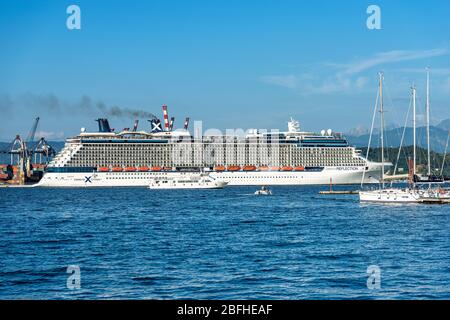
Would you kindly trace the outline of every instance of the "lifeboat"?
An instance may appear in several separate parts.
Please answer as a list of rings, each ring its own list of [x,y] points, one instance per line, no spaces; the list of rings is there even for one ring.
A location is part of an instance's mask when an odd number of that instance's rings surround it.
[[[166,171],[172,171],[172,167],[163,167],[163,169],[161,170]]]
[[[303,171],[306,169],[302,166],[298,166],[294,168],[294,171]]]
[[[242,168],[239,166],[228,166],[227,169],[229,171],[238,171]]]
[[[107,167],[100,167],[99,166],[98,171],[103,172],[108,172],[109,170],[109,168]]]
[[[150,169],[153,171],[161,171],[162,169],[162,168],[158,166],[155,166]]]
[[[130,172],[136,171],[136,168],[134,167],[127,167],[126,166],[125,171]]]
[[[276,166],[272,166],[268,169],[270,169],[270,171],[279,171],[280,169],[280,167]]]
[[[269,167],[267,166],[261,166],[257,169],[260,171],[268,171],[269,169]]]
[[[256,170],[256,166],[244,166],[243,169],[243,171],[254,171]]]
[[[140,166],[142,167],[138,167],[138,171],[149,171],[149,167],[145,166]]]
[[[112,170],[114,172],[119,172],[123,171],[122,167],[113,167]]]
[[[215,169],[215,171],[225,171],[226,170],[225,166],[216,166]]]
[[[9,180],[10,178],[11,177],[7,174],[0,173],[0,180]]]
[[[281,168],[281,171],[291,171],[294,169],[290,166],[285,166]]]

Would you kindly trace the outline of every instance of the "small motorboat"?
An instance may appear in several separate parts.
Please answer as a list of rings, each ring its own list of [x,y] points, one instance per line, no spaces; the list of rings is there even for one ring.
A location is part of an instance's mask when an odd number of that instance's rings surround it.
[[[264,186],[262,186],[260,190],[258,190],[253,194],[258,195],[272,195],[272,194],[271,190]]]

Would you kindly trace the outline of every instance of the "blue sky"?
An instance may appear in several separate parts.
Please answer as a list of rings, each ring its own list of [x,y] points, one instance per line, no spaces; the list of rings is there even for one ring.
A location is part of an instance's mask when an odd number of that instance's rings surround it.
[[[91,0],[87,1],[49,1],[0,0],[0,111],[1,117],[0,140],[11,140],[16,133],[27,134],[35,116],[41,116],[40,134],[54,140],[77,134],[81,127],[96,129],[94,118],[107,115],[95,105],[102,103],[108,108],[115,106],[130,110],[142,110],[161,115],[161,105],[168,104],[170,116],[176,116],[175,127],[182,125],[185,116],[204,121],[203,128],[285,128],[287,119],[291,116],[298,119],[303,129],[316,130],[327,128],[345,132],[357,126],[369,126],[371,113],[376,96],[377,72],[384,71],[386,80],[387,122],[402,123],[408,105],[409,88],[413,82],[417,85],[423,106],[425,66],[432,68],[432,114],[434,122],[450,117],[450,1],[264,1],[260,0],[110,1]],[[367,8],[371,3],[381,7],[382,30],[368,30],[366,26]],[[66,25],[66,7],[76,3],[81,9],[81,30],[67,30]],[[132,126],[132,118],[109,116],[112,127],[120,128]]]

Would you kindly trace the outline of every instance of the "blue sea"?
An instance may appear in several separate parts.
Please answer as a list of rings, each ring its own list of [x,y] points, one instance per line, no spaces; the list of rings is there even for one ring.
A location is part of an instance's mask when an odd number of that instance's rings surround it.
[[[273,196],[254,196],[255,187],[229,187],[222,190],[151,190],[143,188],[73,189],[0,188],[0,299],[450,299],[450,206],[428,205],[376,205],[360,204],[356,195],[324,196],[317,193],[327,187],[272,187]],[[378,280],[379,288],[368,286],[368,266],[379,267]],[[68,286],[68,266],[76,266],[79,288]]]

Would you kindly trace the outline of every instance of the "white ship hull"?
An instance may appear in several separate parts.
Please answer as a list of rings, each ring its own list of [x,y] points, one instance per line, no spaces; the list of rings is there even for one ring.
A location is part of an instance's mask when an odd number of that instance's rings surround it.
[[[361,183],[364,167],[325,167],[322,171],[286,172],[279,171],[229,172],[210,172],[211,177],[226,182],[232,186],[293,185],[327,185],[331,183],[338,185],[349,184],[357,184]],[[176,177],[190,174],[181,172],[106,172],[72,173],[46,172],[41,180],[36,186],[41,187],[148,187],[151,180],[157,177]],[[366,171],[364,181],[366,183],[378,183],[378,167],[375,166]]]
[[[349,167],[331,168],[325,168],[319,172],[285,172],[281,171],[273,172],[219,172],[211,173],[211,176],[226,182],[230,185],[268,186],[279,185],[329,185],[331,183],[335,185],[360,184],[363,177],[363,167]],[[366,183],[378,183],[379,176],[376,171],[366,171],[364,179]]]

